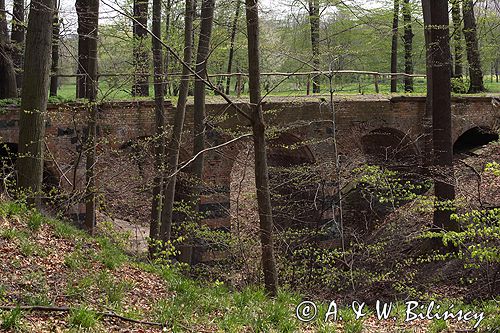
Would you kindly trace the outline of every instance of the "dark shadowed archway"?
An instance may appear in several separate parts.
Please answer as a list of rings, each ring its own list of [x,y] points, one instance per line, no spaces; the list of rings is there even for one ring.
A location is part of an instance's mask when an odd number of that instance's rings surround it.
[[[484,146],[491,142],[498,141],[499,139],[499,134],[495,131],[488,127],[482,126],[477,126],[479,127],[474,127],[466,131],[458,137],[453,146],[453,152],[456,154],[470,152],[477,148]]]
[[[361,140],[363,151],[369,164],[384,165],[396,167],[412,166],[413,167],[420,164],[420,152],[413,139],[408,135],[399,130],[392,128],[379,128],[362,137]]]

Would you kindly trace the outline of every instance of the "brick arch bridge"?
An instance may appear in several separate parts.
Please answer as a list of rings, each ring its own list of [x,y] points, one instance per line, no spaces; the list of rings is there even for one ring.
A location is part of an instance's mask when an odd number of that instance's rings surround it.
[[[418,158],[423,146],[425,97],[398,97],[388,98],[363,96],[357,97],[336,98],[334,104],[337,122],[337,141],[339,153],[345,157],[365,155],[376,155],[389,150],[394,156]],[[329,164],[333,160],[332,137],[332,116],[329,104],[316,98],[281,99],[276,101],[271,100],[263,105],[268,123],[284,128],[284,133],[278,133],[271,138],[270,157],[278,164],[290,162],[310,161]],[[47,142],[46,163],[52,174],[59,178],[59,187],[68,190],[84,185],[84,159],[80,155],[85,123],[85,110],[81,104],[49,105],[46,126]],[[138,138],[150,137],[154,132],[154,103],[148,101],[104,103],[100,105],[98,135],[105,138],[110,149],[117,149]],[[204,179],[213,189],[204,193],[201,199],[202,209],[209,214],[204,223],[215,228],[230,228],[230,195],[231,171],[235,160],[243,147],[242,142],[237,142],[219,149],[208,152],[205,161]],[[452,105],[454,142],[464,133],[474,128],[498,131],[500,123],[500,109],[494,105],[492,97],[453,98]],[[243,128],[249,130],[248,123],[231,107],[221,104],[207,104],[207,110],[211,123],[217,123],[218,130],[207,130],[207,140],[210,145],[222,144],[231,136],[227,131]],[[18,113],[15,105],[0,108],[0,143],[18,144]],[[166,112],[170,122],[173,117],[172,104],[167,103]],[[188,106],[187,128],[191,127],[192,117],[192,106]],[[183,145],[186,152],[191,152],[188,137]],[[83,205],[74,208],[73,213],[83,213]],[[273,140],[281,144],[273,147]]]

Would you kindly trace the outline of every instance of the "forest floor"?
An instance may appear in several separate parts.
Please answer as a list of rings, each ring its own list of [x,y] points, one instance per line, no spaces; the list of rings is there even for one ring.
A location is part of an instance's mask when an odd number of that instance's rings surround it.
[[[3,200],[0,204],[0,306],[5,308],[0,313],[0,330],[26,332],[263,332],[468,332],[473,323],[447,323],[443,321],[417,320],[410,323],[404,323],[404,304],[395,305],[399,317],[395,320],[378,321],[372,308],[366,315],[357,321],[349,308],[343,308],[339,313],[343,321],[325,323],[320,319],[310,324],[304,324],[296,319],[295,308],[301,301],[301,296],[282,291],[276,299],[269,299],[260,288],[246,288],[236,292],[222,283],[197,281],[185,277],[170,265],[141,262],[124,254],[121,248],[119,235],[103,231],[101,236],[91,237],[64,222],[46,217],[21,205]],[[486,312],[484,323],[498,317],[498,307],[487,302],[475,308]],[[31,311],[14,308],[18,305],[42,307]],[[320,317],[325,315],[328,303],[318,305]],[[4,310],[11,305],[14,309]],[[162,323],[164,328],[156,325]]]

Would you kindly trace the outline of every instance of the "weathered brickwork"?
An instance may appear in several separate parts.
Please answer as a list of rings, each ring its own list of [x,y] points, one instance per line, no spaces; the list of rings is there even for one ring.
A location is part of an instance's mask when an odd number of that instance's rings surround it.
[[[371,142],[369,136],[378,129],[387,129],[413,146],[412,152],[421,152],[423,148],[422,137],[424,131],[425,97],[410,97],[358,99],[352,97],[344,99],[336,98],[335,103],[337,143],[340,154],[347,155],[367,151],[366,144]],[[270,140],[287,146],[300,145],[297,149],[270,148],[274,160],[282,159],[285,154],[291,159],[325,162],[333,160],[332,138],[333,130],[332,115],[329,103],[318,101],[295,102],[287,101],[265,103],[264,108],[268,124],[285,129],[286,134],[278,134]],[[59,178],[60,187],[68,190],[84,187],[84,159],[81,154],[85,131],[86,116],[84,104],[49,105],[47,114],[46,137],[47,142],[46,167]],[[148,101],[103,103],[99,107],[98,133],[102,141],[101,145],[111,149],[119,149],[128,143],[137,139],[151,136],[154,132],[154,103]],[[205,160],[204,179],[208,186],[201,199],[202,211],[208,212],[208,216],[204,223],[214,228],[230,229],[230,196],[231,172],[234,161],[240,153],[246,139],[207,153]],[[494,107],[490,97],[453,98],[453,141],[469,129],[477,126],[497,130],[500,123],[500,110]],[[248,123],[234,108],[218,104],[208,104],[207,108],[209,119],[207,127],[207,146],[219,145],[235,135],[229,132],[237,130],[249,130]],[[2,142],[18,143],[18,112],[16,107],[4,107],[0,120],[0,136]],[[183,142],[184,156],[191,154],[192,106],[188,106],[187,129]],[[171,104],[167,103],[167,118],[171,123],[173,115]],[[83,213],[83,206],[78,206],[73,213]]]

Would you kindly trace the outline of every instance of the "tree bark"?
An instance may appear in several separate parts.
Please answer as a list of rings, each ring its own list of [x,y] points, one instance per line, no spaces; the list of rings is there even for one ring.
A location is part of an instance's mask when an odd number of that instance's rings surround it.
[[[17,162],[19,189],[26,192],[30,204],[40,207],[41,203],[42,180],[43,174],[43,158],[45,125],[44,118],[47,106],[52,37],[53,10],[54,6],[53,0],[32,0],[30,4],[29,21],[26,38],[24,70],[24,84],[21,96],[21,107],[19,125],[19,154]]]
[[[465,37],[467,53],[467,57],[469,65],[470,84],[468,93],[477,93],[485,91],[483,80],[483,75],[481,65],[480,55],[478,43],[476,21],[474,11],[474,0],[464,0],[463,7],[463,12],[464,28],[463,32]]]
[[[431,99],[432,109],[434,164],[434,188],[436,200],[435,205],[433,223],[434,230],[457,230],[457,225],[449,219],[452,212],[455,195],[453,163],[452,133],[451,102],[451,55],[449,41],[449,27],[448,0],[427,0],[422,2],[429,7],[430,21],[425,22],[426,29],[430,29],[430,43],[428,47],[431,58],[428,64],[431,66],[430,88],[427,95]]]
[[[25,14],[24,12],[25,4],[24,0],[13,0],[13,13],[11,33],[12,51],[12,58],[16,72],[16,80],[17,88],[20,89],[22,88],[22,74],[23,66],[25,35],[25,31],[24,22]]]
[[[164,179],[163,172],[163,168],[165,148],[165,132],[164,96],[163,77],[164,72],[163,65],[163,58],[161,40],[161,0],[153,0],[152,25],[152,45],[154,76],[155,121],[155,136],[154,145],[155,172],[156,174],[154,182],[150,228],[150,237],[153,241],[158,239],[158,230],[162,207],[162,192]],[[155,243],[150,245],[150,254],[153,255],[156,249]]]
[[[458,78],[462,78],[463,74],[463,55],[462,32],[462,27],[461,10],[460,6],[461,0],[452,0],[452,16],[454,31],[453,30],[454,50],[454,56],[453,77]]]
[[[166,4],[165,23],[165,40],[168,40],[170,37],[171,14],[172,10],[172,0],[167,0]],[[170,54],[170,53],[171,52],[166,52],[165,56],[164,69],[164,79],[165,83],[164,86],[164,90],[165,94],[168,94],[170,90],[169,88],[170,84],[169,79]]]
[[[315,71],[320,71],[320,21],[319,4],[319,0],[309,0],[309,16],[311,35],[312,54],[313,66]],[[320,93],[320,81],[321,77],[317,75],[313,77],[313,93]]]
[[[240,0],[236,0],[236,9],[234,18],[232,24],[230,42],[230,46],[228,60],[228,66],[227,73],[230,74],[232,73],[232,69],[234,56],[235,47],[236,33],[237,35],[238,22],[240,14],[241,2]],[[225,92],[228,96],[230,94],[231,76],[228,76],[226,80],[226,87]]]
[[[174,125],[171,139],[168,144],[167,151],[168,156],[166,170],[173,173],[177,170],[181,141],[181,137],[184,123],[189,84],[190,72],[188,68],[184,66],[182,72],[182,76],[179,90],[179,94],[174,121]],[[176,176],[175,175],[165,180],[166,184],[162,211],[161,224],[161,237],[163,241],[170,241],[173,210],[173,204],[175,197]],[[194,15],[194,0],[186,0],[185,7],[184,48],[183,61],[187,64],[191,64],[192,58],[192,35]]]
[[[424,133],[423,141],[424,139],[424,151],[422,163],[424,166],[430,168],[434,162],[433,154],[432,131],[432,96],[431,92],[432,90],[432,54],[430,46],[432,42],[431,32],[432,32],[430,24],[431,20],[430,5],[429,0],[422,0],[422,4],[424,24],[424,34],[426,49],[426,79],[427,77],[426,86],[427,94],[424,117],[423,121]]]
[[[262,252],[262,261],[265,285],[267,293],[273,296],[277,295],[278,281],[273,244],[273,221],[269,182],[265,134],[265,125],[263,117],[261,101],[260,70],[259,24],[258,5],[258,0],[246,0],[246,15],[248,40],[249,78],[250,106],[252,110],[252,128],[254,144],[255,160],[255,176],[260,227],[260,231]]]
[[[412,30],[412,26],[411,5],[410,0],[403,0],[403,7],[404,33],[405,62],[405,74],[413,74],[413,59],[412,55],[413,49],[413,39],[414,35]],[[405,88],[405,92],[413,92],[413,78],[411,77],[405,76],[404,80]]]
[[[391,73],[397,73],[398,69],[398,38],[399,12],[400,0],[394,0],[393,19],[392,34],[391,57]],[[393,75],[391,78],[391,92],[397,92],[397,76]]]
[[[76,89],[76,98],[87,98],[88,59],[89,57],[88,53],[89,47],[89,37],[91,33],[91,24],[89,23],[90,1],[92,0],[76,0],[75,6],[78,18],[78,26],[77,30],[78,36],[78,61],[77,68]]]
[[[149,76],[147,73],[149,70],[149,64],[148,53],[144,45],[148,34],[146,29],[147,25],[148,11],[148,0],[134,0],[133,7],[134,14],[133,29],[133,41],[134,45],[133,49],[134,65],[135,73],[134,80],[134,84],[132,88],[132,96],[149,96]]]
[[[8,34],[6,14],[5,7],[5,0],[0,0],[0,76],[2,79],[0,82],[0,99],[9,98],[13,98],[17,97],[16,73],[15,72],[14,64],[11,57],[11,46],[8,39]]]
[[[215,0],[203,0],[201,11],[201,25],[197,51],[196,66],[196,73],[205,80],[207,77],[207,65],[210,48],[210,41],[212,32]],[[205,85],[203,81],[197,77],[195,80],[194,91],[194,143],[193,154],[195,155],[204,150],[205,146],[205,122],[206,118],[205,97]],[[198,183],[195,187],[196,189],[193,194],[196,202],[201,192],[204,162],[204,154],[200,154],[193,163],[193,173]]]
[[[87,129],[86,152],[86,181],[87,185],[86,190],[86,205],[85,228],[90,234],[94,234],[96,219],[96,205],[97,189],[95,168],[96,160],[96,144],[97,116],[98,109],[97,104],[97,90],[98,52],[97,54],[99,0],[89,0],[89,10],[87,14],[88,23],[91,28],[91,32],[87,41],[88,48],[87,52],[88,57],[86,78],[86,95],[88,99],[89,111]]]
[[[59,49],[60,27],[60,23],[58,12],[58,8],[56,8],[55,11],[52,32],[52,58],[51,71],[52,75],[50,81],[50,96],[57,96],[58,87],[59,83],[59,79],[57,75],[59,71]]]

